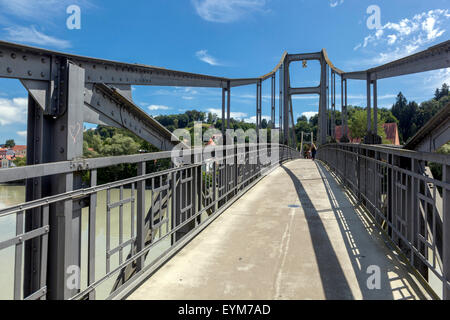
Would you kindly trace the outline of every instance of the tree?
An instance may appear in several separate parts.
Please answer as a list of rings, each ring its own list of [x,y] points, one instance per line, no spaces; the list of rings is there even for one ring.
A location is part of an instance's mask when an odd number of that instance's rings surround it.
[[[362,139],[366,135],[367,131],[367,111],[363,109],[355,109],[351,117],[348,122],[351,133],[352,138],[358,138]],[[384,122],[379,113],[378,112],[377,121],[377,133],[382,139],[382,143],[391,143],[386,139],[386,135],[383,126]],[[373,119],[373,108],[372,111],[372,121]]]
[[[16,158],[13,162],[17,167],[26,166],[26,157],[19,157],[21,158]]]
[[[266,129],[268,126],[267,120],[266,119],[262,119],[261,123],[261,127],[262,129]]]
[[[8,139],[7,141],[6,139],[5,146],[5,147],[9,148],[13,148],[16,145],[14,139]]]

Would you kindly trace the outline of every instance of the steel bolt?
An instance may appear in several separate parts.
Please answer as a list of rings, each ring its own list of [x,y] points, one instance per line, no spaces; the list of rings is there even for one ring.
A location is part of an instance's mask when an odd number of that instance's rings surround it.
[[[9,73],[13,72],[12,71],[12,70],[9,66],[7,69],[8,74]]]
[[[12,53],[11,56],[12,59],[15,59],[16,58],[16,54],[14,53]]]

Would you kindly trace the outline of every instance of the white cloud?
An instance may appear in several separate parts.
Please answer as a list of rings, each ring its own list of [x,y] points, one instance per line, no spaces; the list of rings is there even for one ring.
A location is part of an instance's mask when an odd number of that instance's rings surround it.
[[[42,23],[42,18],[50,19],[55,16],[61,15],[65,15],[65,10],[68,6],[73,4],[78,5],[84,8],[93,7],[89,0],[45,0],[41,1],[31,0],[0,0],[0,11],[4,14],[10,15],[20,19],[32,21],[38,21]]]
[[[344,3],[344,0],[330,0],[330,7],[338,7],[336,6],[340,5]]]
[[[14,123],[26,123],[27,115],[28,98],[18,98],[8,99],[0,98],[0,125],[8,125]]]
[[[446,68],[444,69],[436,70],[428,72],[427,75],[424,80],[425,86],[431,90],[435,90],[436,88],[440,89],[443,83],[446,83],[450,85],[450,68]]]
[[[205,20],[210,22],[229,23],[240,19],[253,12],[262,12],[266,11],[266,0],[196,0],[192,0],[192,3],[198,15]]]
[[[151,105],[147,107],[149,111],[164,110],[169,110],[170,108],[170,107],[162,105]]]
[[[6,39],[11,41],[18,42],[23,42],[36,45],[46,46],[50,46],[63,49],[70,47],[70,42],[66,40],[59,39],[45,34],[39,31],[33,26],[29,27],[19,26],[14,26],[2,29],[6,32]]]
[[[217,59],[208,54],[207,50],[203,49],[205,50],[200,50],[196,52],[196,57],[200,60],[204,62],[213,66],[217,66],[221,65],[217,60]]]
[[[26,130],[24,131],[18,131],[16,132],[19,136],[24,137],[28,136],[27,135],[27,131]]]
[[[251,123],[256,123],[256,116],[251,116],[253,117],[249,117],[244,119],[243,118],[244,122]],[[267,122],[272,119],[270,118],[272,117],[263,115],[262,114],[261,119],[266,119]]]
[[[369,64],[380,64],[388,62],[411,54],[441,37],[448,28],[448,20],[450,17],[449,10],[437,9],[414,15],[411,19],[405,18],[397,22],[388,22],[379,29],[365,37],[363,41],[354,47],[355,51],[362,48],[375,47],[382,47],[386,52],[380,52],[376,57],[366,61]]]
[[[240,120],[246,117],[247,117],[247,113],[239,112],[230,112],[230,117],[235,119],[239,119]],[[215,114],[214,113],[220,117],[221,117],[222,113],[222,110],[220,109],[210,108],[206,110],[211,113]],[[226,117],[226,114],[225,115]]]
[[[318,114],[318,112],[310,111],[306,112],[304,112],[300,115],[305,116],[309,119],[317,114]]]

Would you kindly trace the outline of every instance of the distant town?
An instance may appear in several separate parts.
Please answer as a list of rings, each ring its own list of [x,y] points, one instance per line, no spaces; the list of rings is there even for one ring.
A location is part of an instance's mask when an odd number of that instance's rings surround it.
[[[26,161],[26,157],[27,145],[16,145],[14,140],[7,140],[5,144],[0,144],[0,168],[8,168],[25,165]]]

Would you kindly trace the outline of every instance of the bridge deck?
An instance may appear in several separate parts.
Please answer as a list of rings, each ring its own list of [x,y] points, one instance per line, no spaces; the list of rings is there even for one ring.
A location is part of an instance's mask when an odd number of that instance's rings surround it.
[[[127,298],[134,299],[423,299],[428,297],[386,245],[370,221],[353,204],[330,174],[321,165],[310,160],[298,160],[286,164],[271,173],[233,205]],[[380,266],[381,273],[381,290],[369,290],[367,286],[367,268],[372,265]]]

